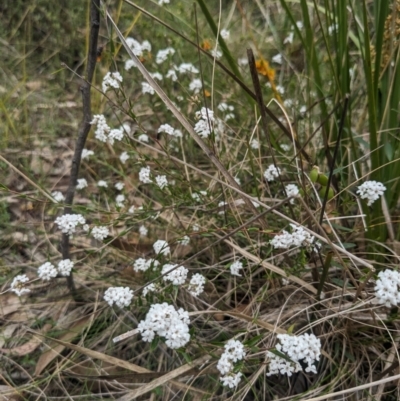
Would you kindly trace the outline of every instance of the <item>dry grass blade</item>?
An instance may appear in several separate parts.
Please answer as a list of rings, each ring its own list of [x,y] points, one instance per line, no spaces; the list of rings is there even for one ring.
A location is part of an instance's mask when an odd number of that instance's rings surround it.
[[[173,379],[182,375],[191,370],[196,366],[202,365],[207,362],[210,358],[207,354],[195,360],[189,364],[186,364],[176,369],[161,377],[146,384],[138,389],[133,391],[118,399],[117,401],[126,401],[133,400],[140,396],[149,392],[158,387],[168,383]],[[202,392],[206,396],[210,396],[206,392]],[[192,391],[192,386],[188,388]],[[196,391],[200,391],[197,388]]]

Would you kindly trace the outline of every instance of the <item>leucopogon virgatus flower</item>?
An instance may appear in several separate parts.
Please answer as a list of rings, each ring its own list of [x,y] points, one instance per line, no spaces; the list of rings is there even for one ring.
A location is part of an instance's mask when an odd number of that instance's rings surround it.
[[[246,354],[244,346],[240,341],[231,339],[224,345],[224,351],[219,360],[217,364],[217,368],[222,375],[220,379],[224,386],[228,386],[230,388],[235,388],[239,383],[241,379],[242,374],[240,372],[234,373],[234,363],[238,362],[244,358]]]
[[[57,267],[58,269],[59,274],[62,276],[70,276],[72,270],[74,266],[74,262],[69,259],[64,259],[59,262]]]
[[[279,167],[275,167],[272,163],[265,171],[264,173],[264,177],[268,182],[272,182],[273,181],[281,175],[281,170]]]
[[[192,276],[192,277],[189,283],[188,291],[194,296],[196,297],[200,295],[200,294],[204,292],[204,286],[206,282],[206,278],[202,275],[198,273],[197,273]]]
[[[165,264],[162,268],[161,274],[164,275],[163,280],[165,281],[169,281],[174,285],[183,285],[185,282],[187,277],[188,271],[184,266],[182,266],[176,267],[179,265],[175,264]]]
[[[383,195],[386,188],[381,182],[373,181],[367,181],[358,187],[357,194],[361,197],[359,198],[367,200],[367,205],[370,206]]]
[[[173,350],[184,346],[190,341],[189,326],[190,321],[188,312],[187,312],[181,308],[177,310],[171,305],[164,303],[160,304],[152,304],[147,314],[145,319],[140,322],[138,326],[138,330],[142,336],[142,340],[146,342],[151,342],[154,338],[156,334],[166,339],[166,345]]]
[[[46,262],[39,267],[37,272],[39,277],[40,278],[45,281],[49,281],[50,280],[58,275],[58,271],[52,263],[48,262]]]
[[[375,287],[376,303],[385,305],[386,307],[397,306],[400,302],[400,272],[393,270],[388,269],[378,273],[378,278],[376,281]]]
[[[105,292],[104,296],[104,300],[112,307],[115,303],[119,308],[128,307],[131,303],[133,296],[133,291],[128,287],[109,287]]]
[[[160,264],[157,260],[153,259],[149,259],[147,260],[143,258],[137,258],[133,264],[133,270],[137,272],[141,271],[145,272],[146,271],[151,267],[155,268]]]
[[[231,274],[237,276],[241,277],[240,270],[243,269],[243,263],[241,261],[237,260],[231,264],[230,269]]]
[[[118,89],[120,88],[120,83],[122,83],[123,79],[120,73],[118,72],[109,72],[104,76],[102,84],[102,89],[104,93],[111,87],[111,88]]]
[[[26,288],[26,283],[29,282],[29,278],[25,274],[23,275],[19,275],[15,276],[10,286],[10,290],[16,294],[17,296],[21,296],[26,293],[30,293],[28,292],[32,291],[28,288]]]
[[[296,197],[299,195],[299,188],[294,184],[287,184],[285,187],[286,194],[289,198],[289,196]],[[293,198],[289,200],[291,204],[294,204],[295,199]]]
[[[270,244],[276,249],[288,249],[292,247],[298,247],[302,246],[316,251],[320,248],[320,243],[315,241],[315,237],[308,232],[303,227],[290,223],[292,229],[292,233],[290,233],[285,230],[283,230],[281,234],[276,235],[271,241],[270,239]]]
[[[153,248],[156,254],[161,254],[165,256],[170,254],[170,248],[167,242],[167,241],[162,240],[158,240],[153,244]]]
[[[103,226],[98,226],[93,228],[91,233],[93,237],[97,240],[102,241],[109,235],[109,230],[107,227]]]
[[[60,216],[55,220],[55,224],[57,224],[59,229],[65,234],[70,235],[74,234],[78,225],[84,225],[86,222],[84,218],[81,214],[67,214]]]
[[[278,334],[277,336],[278,342],[275,347],[277,351],[287,356],[291,361],[285,359],[270,351],[267,351],[267,356],[270,362],[267,376],[278,374],[286,374],[290,377],[292,374],[303,370],[300,360],[307,365],[305,372],[317,373],[315,363],[320,360],[321,350],[321,341],[313,334],[306,333],[300,336],[296,336],[285,334]]]

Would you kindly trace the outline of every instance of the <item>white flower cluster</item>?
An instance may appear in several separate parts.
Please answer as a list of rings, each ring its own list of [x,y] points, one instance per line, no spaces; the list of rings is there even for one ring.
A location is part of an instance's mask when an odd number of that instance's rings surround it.
[[[150,292],[154,292],[157,291],[157,288],[155,284],[154,283],[150,283],[152,284],[148,284],[145,288],[144,286],[142,293],[144,297],[145,296]]]
[[[196,78],[192,80],[189,85],[189,90],[195,94],[198,94],[200,91],[202,87],[202,83],[201,79]]]
[[[182,63],[182,64],[175,68],[179,73],[189,73],[198,74],[199,72],[199,70],[190,63]]]
[[[92,121],[89,123],[92,125],[96,125],[95,138],[102,142],[107,142],[112,146],[116,140],[121,141],[124,136],[124,130],[126,130],[127,124],[124,125],[117,129],[111,129],[107,124],[105,116],[100,114],[101,115],[94,115]]]
[[[289,196],[297,197],[299,194],[299,188],[294,184],[287,184],[285,187],[286,194],[289,198]],[[294,200],[293,197],[290,201],[291,204],[294,204]]]
[[[139,232],[140,237],[146,237],[148,233],[148,229],[143,225],[142,224],[139,228],[138,232]]]
[[[104,298],[107,303],[111,306],[115,303],[119,308],[127,307],[130,305],[133,297],[133,291],[128,287],[111,287],[106,290],[106,291],[104,295]]]
[[[223,112],[227,112],[226,113],[224,117],[224,120],[227,121],[231,119],[235,118],[235,116],[232,112],[234,111],[234,107],[223,102],[218,105],[218,109]]]
[[[171,56],[175,54],[175,49],[170,47],[168,47],[168,48],[160,50],[158,52],[156,56],[156,63],[159,64],[160,64],[167,60],[168,56],[171,55]]]
[[[94,155],[94,152],[92,150],[84,149],[82,150],[81,159],[83,160],[90,157],[90,156]]]
[[[142,94],[150,93],[148,94],[153,95],[155,94],[155,90],[154,89],[150,84],[146,82],[143,82],[141,83],[142,87]]]
[[[367,181],[362,184],[362,185],[358,187],[357,194],[363,199],[364,199],[368,200],[367,205],[369,206],[371,205],[383,195],[386,188],[381,182],[373,181]]]
[[[197,297],[198,296],[204,291],[204,286],[206,282],[206,280],[204,276],[198,273],[197,273],[192,276],[192,277],[189,284],[188,290],[192,295]]]
[[[94,238],[100,241],[104,240],[109,234],[109,230],[107,227],[103,226],[99,226],[93,228],[91,233]]]
[[[128,159],[130,158],[129,154],[125,151],[123,152],[122,152],[120,156],[119,157],[119,158],[121,162],[121,163],[125,164]]]
[[[129,37],[125,39],[128,46],[129,46],[132,51],[137,57],[141,57],[145,51],[146,51],[150,52],[152,47],[151,46],[150,42],[146,40],[141,43],[131,37]]]
[[[161,274],[163,275],[166,274],[163,278],[164,281],[168,281],[172,282],[173,285],[183,285],[185,282],[187,277],[188,271],[189,270],[182,266],[176,267],[179,265],[175,264],[165,264],[162,268]]]
[[[168,124],[163,124],[159,127],[158,132],[159,133],[166,133],[171,136],[178,138],[178,137],[182,137],[182,132],[179,130],[174,128]]]
[[[84,178],[80,178],[82,179],[77,179],[77,182],[76,189],[79,190],[86,188],[88,185],[87,180]]]
[[[162,189],[168,186],[168,181],[165,175],[157,175],[155,178],[156,183],[159,188]]]
[[[123,194],[119,194],[118,196],[117,194],[116,201],[116,206],[120,208],[124,207],[125,197]]]
[[[50,280],[58,275],[58,271],[57,270],[52,263],[48,262],[45,263],[39,267],[37,272],[39,277],[40,278],[45,281],[49,281]]]
[[[182,245],[184,246],[188,246],[190,242],[190,237],[186,235],[185,236],[178,240],[177,242]]]
[[[260,148],[260,144],[258,140],[256,139],[252,139],[252,141],[250,143],[250,147],[255,150],[259,149]]]
[[[226,29],[222,29],[220,32],[220,36],[225,40],[229,39],[230,35],[230,32]]]
[[[302,361],[307,364],[305,371],[310,372],[317,373],[315,362],[319,360],[321,353],[321,341],[313,334],[306,334],[308,333],[298,336],[293,336],[286,334],[278,334],[277,337],[279,342],[276,346],[276,350],[285,355],[292,360],[289,361],[269,351],[268,350],[267,355],[270,359],[269,370],[266,375],[268,376],[280,373],[286,374],[290,377],[292,374],[303,370],[301,364],[298,362]]]
[[[191,195],[193,199],[197,202],[201,202],[202,200],[201,196],[202,197],[206,197],[208,195],[207,192],[208,191],[199,191],[198,193],[196,192],[192,193],[192,195]]]
[[[55,222],[58,226],[59,229],[65,234],[70,235],[74,234],[78,225],[79,224],[84,225],[86,222],[83,216],[79,214],[64,214],[66,215],[59,216],[55,221]]]
[[[211,133],[213,129],[214,121],[215,121],[214,116],[214,112],[211,110],[203,107],[201,110],[196,112],[196,117],[198,120],[194,127],[195,132],[201,137],[203,138],[207,138]]]
[[[282,234],[276,235],[270,242],[272,246],[276,249],[288,249],[291,247],[298,247],[302,246],[311,248],[316,251],[320,246],[319,242],[314,244],[315,237],[312,235],[302,227],[291,223],[290,225],[292,228],[292,233],[283,230]]]
[[[243,263],[238,260],[231,264],[230,269],[232,275],[241,276],[240,271],[242,268],[243,270]]]
[[[58,271],[61,276],[69,276],[74,266],[74,262],[69,259],[63,259],[65,260],[61,260],[58,264]]]
[[[111,73],[109,72],[104,76],[102,84],[102,89],[104,93],[111,87],[115,89],[117,89],[120,87],[120,83],[122,83],[123,79],[120,73],[118,72],[113,72]]]
[[[152,265],[154,269],[155,268],[159,265],[159,262],[157,260],[153,259],[149,259],[147,260],[143,258],[140,258],[136,259],[133,265],[134,272],[135,271],[137,272],[142,271],[144,272],[147,271]]]
[[[151,180],[150,175],[151,171],[149,166],[148,166],[141,168],[141,169],[139,173],[139,181],[140,181],[145,184],[152,183],[152,178]]]
[[[279,167],[275,167],[272,163],[265,171],[264,173],[264,177],[268,182],[272,182],[273,181],[281,175],[281,170]]]
[[[138,329],[142,336],[143,341],[150,342],[153,340],[156,334],[166,339],[166,345],[171,348],[174,349],[180,348],[188,343],[190,339],[189,329],[188,325],[190,322],[188,313],[181,308],[177,311],[173,306],[166,303],[161,304],[155,304],[151,305],[150,309],[146,316],[147,317],[138,324]]]
[[[243,345],[240,341],[231,339],[225,344],[225,348],[224,352],[221,356],[217,364],[217,368],[223,376],[219,379],[222,381],[224,386],[228,386],[230,388],[235,388],[239,383],[241,379],[242,374],[240,372],[234,373],[234,363],[244,358],[246,354]]]
[[[63,202],[65,199],[64,195],[59,191],[53,191],[51,194],[55,201],[58,202]]]
[[[74,262],[69,259],[64,259],[66,260],[61,260],[58,264],[57,269],[53,264],[49,262],[44,263],[39,267],[37,272],[40,279],[45,280],[43,281],[48,281],[55,277],[59,274],[62,276],[69,276],[74,266]]]
[[[378,279],[375,286],[375,291],[377,299],[377,303],[382,304],[388,307],[397,306],[400,302],[400,273],[397,271],[387,269],[378,273]]]
[[[17,296],[21,296],[25,293],[29,293],[31,289],[26,288],[25,285],[29,280],[29,278],[25,275],[17,275],[13,280],[10,286],[11,291],[15,293],[16,293]]]
[[[169,254],[170,254],[170,248],[167,242],[167,241],[162,240],[158,240],[153,244],[153,248],[156,254],[161,254],[165,256]]]

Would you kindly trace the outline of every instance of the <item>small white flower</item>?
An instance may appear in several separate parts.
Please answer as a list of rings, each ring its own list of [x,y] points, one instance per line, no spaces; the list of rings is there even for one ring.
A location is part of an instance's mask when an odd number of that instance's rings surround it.
[[[226,386],[232,389],[238,387],[236,386],[240,383],[242,374],[243,373],[239,372],[237,373],[232,373],[229,375],[225,376],[221,376],[220,380],[222,381],[223,386]]]
[[[187,277],[188,271],[189,270],[182,266],[176,267],[179,265],[173,264],[165,264],[162,268],[161,275],[162,273],[162,275],[167,274],[163,278],[164,281],[170,281],[175,285],[181,285],[185,283]],[[168,274],[165,273],[171,272]]]
[[[128,287],[111,287],[106,290],[106,291],[104,295],[104,300],[111,306],[115,303],[119,308],[127,307],[130,305],[133,297],[133,291]]]
[[[107,140],[107,136],[111,129],[107,124],[104,115],[95,115],[94,114],[93,119],[90,123],[92,125],[96,125],[95,136],[95,138],[102,142],[106,142]]]
[[[213,48],[210,52],[213,57],[217,59],[221,58],[222,56],[222,51],[221,51],[218,49]]]
[[[170,2],[170,0],[158,0],[158,5],[163,6],[165,4],[169,4]]]
[[[147,134],[142,134],[140,136],[139,134],[138,140],[141,142],[149,143],[147,142],[149,142],[149,138]]]
[[[142,168],[141,169],[139,173],[139,181],[140,181],[145,184],[151,183],[152,181],[152,179],[150,177],[150,168],[151,167],[147,166]]]
[[[124,134],[124,130],[121,128],[117,129],[114,129],[110,130],[110,131],[107,138],[107,142],[111,145],[113,145],[115,141],[115,140],[120,141],[123,139]]]
[[[102,87],[103,92],[107,92],[107,90],[111,87],[115,89],[119,89],[120,85],[121,84],[123,80],[121,74],[118,72],[111,72],[113,73],[108,72],[103,78]]]
[[[157,288],[155,284],[154,283],[150,283],[152,284],[149,284],[145,287],[143,288],[142,292],[143,296],[145,296],[150,292],[156,292],[157,290]]]
[[[158,240],[153,244],[153,248],[156,254],[161,254],[166,256],[166,255],[170,254],[170,248],[167,242],[167,241],[162,240]]]
[[[306,334],[308,333],[298,336],[294,336],[286,334],[278,334],[277,338],[279,342],[276,346],[276,350],[286,355],[291,361],[283,358],[267,350],[267,355],[270,359],[269,370],[266,375],[269,376],[275,374],[286,374],[290,377],[292,374],[303,370],[300,361],[308,365],[305,369],[306,372],[318,373],[314,364],[319,360],[321,353],[321,341],[313,334]]]
[[[146,82],[143,82],[141,83],[142,87],[142,94],[150,93],[148,94],[153,95],[155,94],[155,90],[154,89],[150,84]]]
[[[25,275],[17,275],[13,280],[10,286],[11,291],[15,293],[16,293],[17,296],[20,296],[26,293],[29,293],[31,290],[25,287],[25,283],[29,282],[29,278]]]
[[[70,259],[66,259],[61,261],[58,263],[58,271],[61,276],[70,276],[70,275],[72,268],[73,270],[74,264]]]
[[[367,181],[362,184],[362,185],[358,187],[357,193],[360,197],[360,198],[368,200],[367,205],[369,206],[371,205],[383,195],[386,188],[381,182],[373,181]]]
[[[166,75],[166,78],[170,79],[175,82],[178,80],[178,77],[175,70],[174,69],[170,69],[170,71],[169,69]]]
[[[294,32],[292,32],[294,31],[290,32],[286,38],[284,39],[283,44],[292,44],[293,42],[294,36]]]
[[[150,73],[150,76],[155,80],[159,80],[159,81],[163,80],[163,78],[162,74],[161,74],[158,72],[153,72],[155,73]]]
[[[280,176],[281,172],[281,169],[278,167],[276,167],[272,164],[271,164],[264,173],[264,177],[268,182],[272,182],[273,181]]]
[[[148,233],[148,229],[143,225],[141,225],[139,229],[140,238],[141,237],[146,237]]]
[[[204,291],[204,286],[206,282],[206,280],[204,276],[198,273],[194,274],[196,275],[193,275],[190,281],[189,285],[188,290],[192,295],[197,297],[198,296]]]
[[[400,302],[400,274],[398,271],[392,270],[387,269],[378,273],[378,278],[375,285],[375,290],[377,301],[377,303],[385,305],[386,307],[397,306]]]
[[[284,94],[285,92],[285,88],[283,86],[279,85],[278,86],[277,84],[276,89],[279,94]]]
[[[196,78],[197,79],[193,79],[189,85],[189,90],[195,94],[198,94],[200,91],[202,87],[202,82],[201,80]]]
[[[64,195],[59,191],[53,191],[51,194],[55,201],[58,202],[63,202],[65,199]]]
[[[200,230],[200,226],[198,224],[194,224],[192,228],[192,229],[194,232],[198,232]]]
[[[280,64],[282,64],[283,59],[282,54],[279,53],[277,54],[276,55],[272,57],[272,61],[275,63]]]
[[[125,151],[122,153],[121,154],[119,158],[121,162],[121,163],[125,164],[128,159],[130,158],[129,154]]]
[[[79,224],[84,225],[86,222],[82,215],[78,214],[65,214],[65,215],[57,217],[56,221],[55,219],[55,224],[57,224],[59,229],[65,234],[70,235],[72,235],[76,230],[77,225]]]
[[[120,208],[124,207],[125,200],[125,196],[123,194],[119,194],[118,196],[117,194],[116,201],[116,206]]]
[[[133,214],[134,214],[136,209],[134,205],[133,205],[128,209],[128,213]]]
[[[230,32],[226,29],[222,29],[220,32],[221,37],[225,40],[228,40],[230,36]]]
[[[91,233],[94,238],[100,241],[102,241],[109,236],[109,230],[107,227],[103,226],[97,226],[99,227],[94,227]]]
[[[124,67],[126,71],[128,71],[133,67],[137,68],[137,65],[135,61],[131,59],[127,59],[125,62],[125,63]]]
[[[287,184],[285,187],[286,194],[289,198],[289,196],[297,197],[299,194],[299,188],[294,184]],[[293,197],[290,201],[291,204],[294,204],[294,200]]]
[[[159,175],[155,177],[155,179],[156,183],[161,190],[167,186],[168,186],[168,181],[165,175]]]
[[[190,339],[189,329],[188,325],[190,322],[188,313],[182,309],[176,310],[173,306],[166,303],[161,304],[155,304],[151,305],[150,309],[146,316],[147,317],[138,324],[138,329],[142,336],[143,341],[150,342],[153,340],[156,334],[166,339],[166,345],[172,349],[174,349],[182,347],[188,343]]]
[[[115,185],[115,188],[120,191],[123,190],[124,186],[125,188],[125,183],[121,182],[117,182]]]
[[[180,73],[191,73],[198,74],[199,72],[199,70],[192,65],[194,64],[188,63],[182,63],[180,66],[176,67],[176,70]]]
[[[235,262],[231,264],[230,269],[232,275],[241,276],[240,271],[242,268],[243,270],[243,266],[242,262],[238,261],[235,261]]]
[[[49,281],[50,280],[58,275],[58,272],[54,265],[49,262],[46,262],[39,267],[37,272],[39,277],[40,278],[45,281]]]
[[[175,49],[168,47],[168,48],[161,50],[159,50],[156,56],[156,63],[159,64],[160,64],[167,60],[168,56],[171,55],[175,54]]]
[[[177,242],[182,245],[185,246],[189,245],[190,241],[190,237],[186,235],[185,236],[178,240]]]
[[[99,187],[107,188],[108,186],[107,182],[103,180],[99,180],[97,184],[98,188]]]
[[[91,151],[93,150],[83,149],[81,157],[82,160],[86,159],[95,154],[93,153],[95,152]]]
[[[250,143],[250,147],[255,150],[259,149],[260,148],[260,144],[258,140],[257,139],[253,139]]]
[[[84,178],[77,180],[77,184],[76,189],[79,190],[80,190],[87,187],[88,185],[87,180]]]

